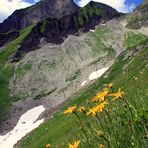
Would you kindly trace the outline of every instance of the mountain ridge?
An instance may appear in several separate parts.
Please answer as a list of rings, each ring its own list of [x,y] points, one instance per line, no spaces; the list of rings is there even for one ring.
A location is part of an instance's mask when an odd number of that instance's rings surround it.
[[[81,92],[95,81],[99,81],[95,84],[94,83],[95,88],[102,87],[112,80],[116,80],[117,85],[119,84],[125,85],[124,80],[131,80],[131,84],[138,73],[133,69],[137,69],[138,72],[143,70],[142,68],[144,64],[139,60],[134,67],[130,66],[132,72],[130,73],[127,68],[129,64],[128,61],[132,62],[136,55],[142,51],[147,45],[146,36],[138,32],[138,30],[128,29],[122,23],[122,16],[116,10],[106,5],[98,3],[91,3],[86,7],[79,9],[74,12],[59,18],[54,18],[48,17],[25,28],[20,30],[9,31],[8,33],[1,33],[5,39],[2,43],[3,48],[0,53],[0,99],[0,125],[1,123],[0,132],[4,133],[13,128],[21,116],[25,112],[38,105],[43,105],[46,109],[41,118],[44,117],[50,118],[51,114],[56,111],[68,101],[71,96],[79,91]],[[115,65],[108,70],[99,80],[90,80],[88,75],[103,68],[108,69],[115,61]],[[45,137],[38,146],[35,142],[36,146],[32,143],[32,147],[40,146],[41,143],[45,145]],[[92,96],[91,91],[89,91],[89,95],[87,97],[87,91],[84,95],[85,99]],[[146,48],[145,53],[140,59],[144,58],[146,64]],[[123,77],[123,83],[119,81],[121,77]],[[139,64],[141,64],[141,68],[137,68]],[[86,84],[82,86],[82,82],[86,82]],[[12,37],[11,33],[17,34]],[[28,12],[33,7],[29,7]],[[61,111],[59,115],[63,114]],[[72,101],[76,102],[73,98]]]

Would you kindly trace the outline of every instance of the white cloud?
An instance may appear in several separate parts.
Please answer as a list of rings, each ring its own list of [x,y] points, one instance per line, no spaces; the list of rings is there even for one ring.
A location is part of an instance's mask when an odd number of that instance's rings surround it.
[[[120,12],[131,12],[135,6],[134,4],[128,5],[125,4],[126,0],[74,0],[74,1],[78,6],[82,7],[86,5],[91,1],[93,1],[103,3],[108,5],[114,8]]]
[[[131,12],[136,8],[136,4],[132,3],[129,7],[129,12]]]
[[[40,1],[41,0],[34,0],[34,3],[36,3]]]
[[[29,6],[33,4],[27,2],[23,0],[0,0],[0,22],[1,22],[5,19],[12,13],[17,9],[24,8]]]

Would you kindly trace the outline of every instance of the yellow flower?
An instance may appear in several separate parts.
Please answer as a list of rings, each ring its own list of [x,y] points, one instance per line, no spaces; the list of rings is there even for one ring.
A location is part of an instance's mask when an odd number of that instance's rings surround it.
[[[104,144],[100,144],[100,148],[105,148]]]
[[[105,110],[105,105],[109,104],[108,103],[108,100],[105,101],[100,104],[99,104],[96,106],[90,109],[89,108],[89,112],[87,112],[87,116],[91,114],[93,115],[91,116],[95,116],[97,112],[103,112],[101,111]]]
[[[46,148],[51,148],[51,145],[50,144],[46,144]]]
[[[76,107],[78,106],[75,105],[68,108],[68,109],[64,111],[64,114],[68,114],[76,112]]]
[[[78,148],[79,143],[80,145],[80,140],[76,141],[75,140],[74,144],[69,144],[69,148]]]
[[[94,108],[89,109],[89,112],[87,112],[87,116],[89,116],[91,113],[93,117],[94,116],[95,116],[98,110],[98,108],[96,107],[92,107]]]
[[[109,104],[108,103],[108,100],[105,101],[101,103],[102,104],[97,105],[98,111],[96,112],[103,112],[101,111],[105,110],[105,105]]]
[[[85,111],[85,107],[83,106],[82,105],[79,109],[79,112],[84,112]]]
[[[121,89],[120,87],[117,93],[108,94],[110,95],[107,96],[113,96],[114,98],[112,100],[124,98],[123,97],[124,92],[121,91]]]
[[[98,100],[104,101],[106,96],[108,95],[109,91],[109,89],[108,88],[104,88],[102,92],[100,92],[95,96],[92,98],[92,101],[95,102],[100,101]]]
[[[113,86],[113,83],[109,83],[108,86],[110,88],[114,87]]]

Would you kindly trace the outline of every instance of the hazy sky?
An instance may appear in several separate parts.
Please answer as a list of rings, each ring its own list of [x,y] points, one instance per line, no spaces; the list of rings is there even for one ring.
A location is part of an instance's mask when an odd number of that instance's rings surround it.
[[[14,12],[17,9],[24,8],[32,5],[41,0],[0,0],[0,22],[1,22]],[[96,1],[101,2],[107,4],[111,6],[117,10],[121,12],[130,12],[137,6],[143,2],[145,0],[93,0]],[[86,2],[91,0],[74,0],[80,2],[80,3],[82,2]]]

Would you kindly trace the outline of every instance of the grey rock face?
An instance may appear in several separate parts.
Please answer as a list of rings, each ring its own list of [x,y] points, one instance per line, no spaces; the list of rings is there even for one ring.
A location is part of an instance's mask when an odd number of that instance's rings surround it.
[[[33,6],[23,9],[17,10],[9,17],[2,23],[0,23],[0,33],[3,32],[7,32],[11,30],[19,30],[24,28],[34,23],[36,23],[49,17],[52,18],[56,18],[58,19],[64,16],[71,14],[75,12],[79,9],[78,6],[75,5],[72,0],[45,0],[43,1],[42,1]]]

